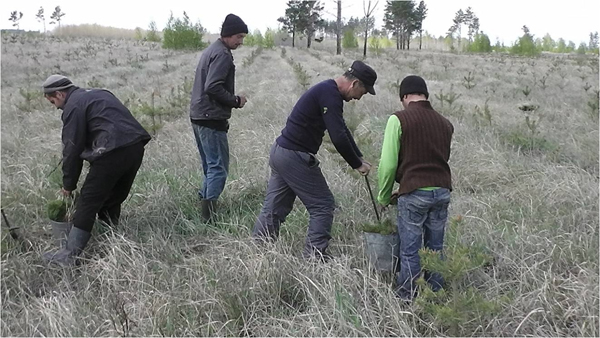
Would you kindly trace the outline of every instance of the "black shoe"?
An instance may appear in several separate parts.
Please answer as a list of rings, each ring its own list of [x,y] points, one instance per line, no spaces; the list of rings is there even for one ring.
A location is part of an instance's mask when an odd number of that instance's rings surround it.
[[[303,255],[305,259],[318,261],[320,263],[328,263],[334,260],[334,256],[325,250],[321,251],[316,248],[310,251],[309,252],[306,248],[303,252]]]
[[[398,287],[394,289],[394,292],[395,298],[399,300],[401,304],[408,305],[412,305],[414,298],[416,295],[416,294],[411,297],[406,296],[401,294],[400,289],[399,287]]]
[[[334,260],[334,256],[330,254],[327,252],[326,252],[322,254],[318,254],[317,259],[322,263],[328,263]]]

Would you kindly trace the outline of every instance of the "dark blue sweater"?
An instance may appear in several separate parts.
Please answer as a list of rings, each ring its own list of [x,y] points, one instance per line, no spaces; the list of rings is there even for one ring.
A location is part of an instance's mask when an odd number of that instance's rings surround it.
[[[362,155],[345,123],[343,116],[343,98],[334,80],[330,79],[316,84],[303,94],[294,107],[281,134],[276,141],[282,148],[316,154],[321,146],[325,130],[327,130],[336,149],[354,170],[362,165],[361,159]]]

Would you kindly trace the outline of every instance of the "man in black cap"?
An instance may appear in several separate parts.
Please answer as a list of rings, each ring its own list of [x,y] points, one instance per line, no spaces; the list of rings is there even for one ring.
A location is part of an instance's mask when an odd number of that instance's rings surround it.
[[[202,216],[206,222],[212,221],[216,211],[216,203],[224,188],[228,173],[229,163],[229,149],[227,135],[232,108],[243,108],[247,100],[244,96],[235,95],[235,68],[231,51],[238,48],[249,31],[246,25],[238,16],[229,13],[223,23],[220,38],[203,51],[197,67],[191,96],[190,117],[198,149],[201,157],[204,179],[202,187],[199,191],[199,196],[201,200]]]
[[[451,122],[433,109],[428,99],[429,94],[426,83],[421,77],[412,75],[402,80],[400,87],[400,100],[405,110],[396,112],[389,117],[385,131],[378,172],[379,193],[378,201],[384,208],[389,205],[393,197],[398,196],[398,231],[400,242],[400,271],[397,278],[396,294],[405,301],[411,301],[416,293],[416,280],[420,276],[421,270],[419,252],[424,241],[425,248],[442,253],[445,228],[452,187],[451,180],[451,171],[448,163],[449,159],[454,128]],[[425,278],[433,290],[437,291],[443,287],[443,278],[439,273],[425,272]],[[392,193],[394,181],[399,183],[399,189]]]
[[[310,214],[309,226],[303,253],[306,258],[314,257],[327,261],[331,256],[326,250],[329,244],[335,206],[334,197],[321,171],[316,155],[321,145],[325,130],[329,133],[332,142],[339,153],[353,169],[357,170],[363,175],[367,175],[371,166],[363,157],[345,123],[343,116],[343,101],[349,102],[354,99],[359,100],[367,93],[375,95],[374,85],[377,78],[376,72],[361,61],[355,61],[349,69],[342,76],[320,82],[304,93],[297,102],[288,118],[284,129],[271,148],[269,162],[271,173],[262,210],[254,226],[253,237],[260,239],[276,239],[279,234],[280,226],[291,211],[296,197],[300,198]]]
[[[82,169],[84,159],[90,163],[90,168],[77,201],[73,222],[65,247],[58,250],[45,253],[43,257],[48,261],[64,265],[73,265],[77,256],[88,243],[96,217],[108,224],[118,224],[121,211],[121,205],[127,197],[142,161],[144,153],[144,147],[151,138],[126,107],[110,92],[104,89],[85,89],[77,87],[67,77],[60,75],[52,75],[42,84],[45,98],[58,109],[63,110],[61,118],[63,122],[62,136],[63,150],[62,170],[63,174],[63,187],[60,192],[68,198],[76,188]]]

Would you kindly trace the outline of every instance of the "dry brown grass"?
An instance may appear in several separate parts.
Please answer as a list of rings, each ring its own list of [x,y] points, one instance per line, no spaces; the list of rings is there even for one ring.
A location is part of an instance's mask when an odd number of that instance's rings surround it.
[[[201,180],[199,159],[185,107],[168,108],[172,115],[147,148],[146,156],[125,209],[122,225],[113,231],[97,227],[83,265],[75,270],[48,269],[39,255],[50,248],[49,229],[44,213],[45,201],[55,196],[57,177],[49,174],[60,157],[60,115],[38,94],[27,101],[19,90],[37,93],[41,82],[50,74],[61,70],[78,84],[99,83],[133,106],[149,101],[151,92],[157,89],[156,105],[167,108],[170,92],[194,73],[199,53],[169,53],[155,44],[131,41],[56,37],[23,39],[14,43],[3,40],[1,116],[2,205],[12,223],[21,227],[32,247],[19,245],[2,228],[1,329],[2,336],[164,335],[275,336],[395,336],[449,335],[448,329],[424,319],[423,308],[401,306],[393,296],[389,277],[370,271],[361,244],[361,225],[375,219],[363,180],[340,161],[340,155],[323,148],[318,155],[338,205],[333,232],[332,251],[338,258],[333,264],[319,265],[303,261],[299,256],[306,230],[307,212],[299,203],[284,225],[279,243],[260,248],[247,238],[265,196],[268,149],[283,127],[287,115],[302,92],[291,68],[278,50],[264,50],[249,67],[241,63],[252,52],[248,47],[235,51],[238,90],[250,97],[246,108],[233,111],[230,134],[232,168],[222,202],[225,213],[221,221],[210,227],[200,223],[196,192]],[[361,148],[369,161],[377,164],[386,117],[400,107],[393,83],[413,72],[427,79],[433,105],[452,120],[455,128],[451,165],[455,177],[450,216],[463,215],[464,221],[449,230],[456,244],[483,248],[494,257],[493,265],[467,279],[487,298],[504,297],[501,311],[488,318],[481,314],[461,324],[463,336],[598,336],[598,122],[586,110],[593,91],[598,89],[598,68],[587,61],[547,56],[534,60],[493,55],[474,56],[439,53],[386,51],[381,57],[366,59],[378,72],[377,95],[345,106],[349,120],[364,115],[355,132]],[[324,50],[308,51],[286,47],[286,57],[302,64],[312,83],[341,74],[343,65],[360,56],[350,52],[338,57]],[[536,135],[548,142],[529,149],[514,135],[528,136],[523,112],[517,107],[526,101],[539,105],[544,118]],[[475,106],[483,107],[487,99],[492,118],[491,126],[475,116]],[[434,95],[452,90],[461,96],[450,108]],[[463,77],[474,70],[476,86],[470,90],[462,86]],[[545,90],[533,80],[549,73]],[[534,89],[527,99],[521,91],[526,84]],[[583,88],[587,80],[593,88],[586,92]],[[584,82],[577,75],[589,74]]]

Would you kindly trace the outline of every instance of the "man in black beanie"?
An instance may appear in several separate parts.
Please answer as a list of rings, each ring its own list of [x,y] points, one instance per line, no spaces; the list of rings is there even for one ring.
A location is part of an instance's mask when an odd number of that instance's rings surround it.
[[[229,149],[227,135],[232,108],[243,108],[247,100],[244,96],[235,95],[235,68],[231,51],[238,48],[242,43],[248,32],[248,28],[241,18],[233,14],[228,14],[224,20],[221,31],[221,37],[203,51],[197,67],[191,96],[190,113],[191,122],[202,163],[204,178],[202,187],[199,191],[199,196],[201,200],[202,216],[205,222],[213,221],[216,210],[216,203],[224,188],[228,173],[229,163]]]
[[[96,217],[108,224],[116,225],[119,221],[121,210],[121,205],[127,198],[144,156],[144,147],[149,141],[151,137],[130,112],[112,93],[104,89],[85,89],[77,87],[67,77],[56,74],[50,76],[42,85],[45,98],[58,109],[63,110],[61,118],[63,122],[62,134],[63,152],[62,164],[63,182],[62,195],[69,198],[77,187],[82,169],[84,159],[90,163],[90,168],[77,200],[73,222],[73,227],[69,232],[65,246],[53,251],[47,252],[42,256],[47,261],[66,266],[75,264],[77,257],[88,243]]]
[[[420,259],[418,253],[424,241],[425,248],[442,253],[444,236],[452,187],[451,182],[451,172],[448,163],[450,155],[451,143],[454,128],[450,121],[434,110],[428,100],[429,95],[426,83],[421,77],[412,75],[406,77],[400,84],[400,100],[405,110],[396,112],[389,117],[385,131],[378,172],[379,192],[378,201],[384,208],[389,205],[393,197],[398,196],[398,231],[400,242],[400,271],[397,278],[396,295],[406,301],[411,301],[416,294],[416,282],[421,272]],[[444,282],[440,273],[426,271],[425,278],[433,290],[437,291],[443,287]],[[399,189],[392,193],[394,181],[399,183]]]

